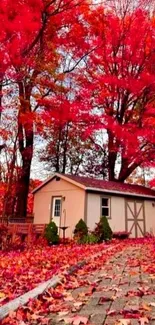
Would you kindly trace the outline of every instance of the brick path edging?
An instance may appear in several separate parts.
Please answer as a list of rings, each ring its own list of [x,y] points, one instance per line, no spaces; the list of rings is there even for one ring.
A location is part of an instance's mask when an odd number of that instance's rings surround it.
[[[49,288],[53,287],[54,289],[62,280],[61,275],[59,276],[55,276],[48,280],[38,285],[38,286],[22,295],[7,303],[1,307],[0,308],[0,320],[1,320],[9,315],[10,311],[16,311],[19,307],[24,305],[28,303],[29,299],[33,299],[38,297],[37,296],[41,294]],[[67,274],[71,274],[75,272],[80,268],[83,267],[93,256],[93,258],[97,257],[101,255],[106,251],[112,250],[112,249],[117,247],[121,245],[117,244],[112,246],[111,246],[106,249],[105,250],[93,255],[92,256],[90,259],[90,257],[84,260],[83,260],[72,266],[68,269]]]

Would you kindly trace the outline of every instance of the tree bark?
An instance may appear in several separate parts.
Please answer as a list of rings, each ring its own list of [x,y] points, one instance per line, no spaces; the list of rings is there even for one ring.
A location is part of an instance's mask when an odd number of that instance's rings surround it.
[[[16,201],[16,196],[13,195],[13,189],[15,182],[15,168],[16,158],[17,142],[17,138],[16,136],[14,143],[12,160],[11,162],[8,166],[8,175],[6,192],[4,197],[4,201],[2,215],[4,217],[8,217],[12,215],[13,215],[15,203]]]
[[[109,181],[114,181],[115,179],[115,167],[117,156],[117,152],[115,146],[115,139],[111,131],[108,130],[108,177]]]
[[[27,214],[27,205],[29,189],[30,177],[30,173],[32,157],[33,147],[33,134],[29,135],[29,146],[25,147],[22,153],[22,158],[23,164],[22,168],[17,184],[17,201],[16,212],[16,216],[19,217],[25,218]]]
[[[123,159],[122,166],[118,177],[118,181],[120,182],[124,182],[131,174],[137,167],[141,165],[142,161],[138,160],[139,161],[133,161],[133,162],[128,159]]]
[[[65,136],[63,147],[63,162],[62,169],[62,173],[65,174],[67,165],[67,148],[68,138],[68,134],[69,124],[67,123],[65,127],[65,131],[64,138]]]
[[[23,83],[19,83],[19,92],[21,104],[18,117],[18,132],[19,150],[21,155],[22,165],[21,169],[17,183],[16,189],[17,197],[17,202],[16,209],[15,213],[16,217],[25,218],[27,214],[27,205],[29,189],[31,164],[33,153],[33,144],[34,138],[33,123],[32,119],[27,119],[27,113],[30,113],[31,111],[30,97],[31,93],[32,85],[26,86],[25,87]]]

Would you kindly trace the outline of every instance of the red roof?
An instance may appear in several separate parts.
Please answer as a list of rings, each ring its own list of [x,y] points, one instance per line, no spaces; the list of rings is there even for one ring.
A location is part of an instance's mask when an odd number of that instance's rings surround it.
[[[61,174],[57,173],[52,176],[46,180],[40,185],[36,188],[34,189],[32,193],[36,192],[47,184],[51,181],[56,177],[61,177],[69,181],[69,180],[78,183],[80,187],[80,185],[84,186],[86,190],[90,190],[93,191],[97,190],[103,192],[119,193],[128,195],[148,197],[154,198],[155,196],[155,191],[149,188],[143,186],[130,184],[122,183],[115,181],[108,181],[92,178],[65,174]]]
[[[111,181],[107,181],[93,178],[85,177],[70,175],[63,175],[70,179],[79,183],[80,184],[84,185],[86,188],[99,189],[106,191],[116,192],[120,192],[125,194],[130,193],[134,195],[153,196],[155,197],[155,191],[149,188],[143,186],[130,184],[123,183]]]

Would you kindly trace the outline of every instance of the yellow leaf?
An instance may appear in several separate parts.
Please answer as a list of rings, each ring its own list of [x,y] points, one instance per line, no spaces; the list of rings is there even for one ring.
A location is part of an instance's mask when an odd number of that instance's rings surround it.
[[[151,311],[151,309],[148,304],[144,303],[142,303],[142,308],[147,311]]]
[[[116,322],[115,325],[130,325],[131,324],[131,320],[129,319],[118,319],[120,320]]]
[[[134,276],[138,274],[138,272],[132,271],[128,274],[130,274],[130,276]]]
[[[5,294],[2,292],[0,292],[0,299],[5,297]]]

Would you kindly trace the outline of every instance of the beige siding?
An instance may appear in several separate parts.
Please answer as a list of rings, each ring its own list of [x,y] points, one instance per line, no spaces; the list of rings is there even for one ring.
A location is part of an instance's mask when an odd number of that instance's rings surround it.
[[[75,225],[79,220],[80,218],[84,219],[85,194],[85,191],[70,183],[64,180],[57,181],[54,179],[42,188],[35,193],[34,198],[34,223],[49,223],[50,219],[51,211],[51,205],[52,197],[61,196],[65,198],[62,202],[62,208],[61,225],[64,226],[64,216],[63,211],[66,210],[66,226],[70,226],[69,227],[65,235],[72,238]]]
[[[111,227],[113,231],[124,231],[125,229],[125,202],[124,198],[114,196],[110,196],[111,202],[111,219],[108,219]],[[95,225],[99,220],[101,213],[101,204],[100,199],[101,201],[101,196],[104,197],[104,195],[97,194],[93,194],[89,193],[88,195],[87,204],[87,223],[88,227],[92,230],[94,229]]]
[[[61,178],[59,182],[54,179],[37,191],[34,196],[34,223],[49,223],[51,214],[51,207],[52,197],[63,197],[66,199],[62,200],[62,208],[61,225],[64,226],[64,214],[63,211],[66,210],[66,223],[65,225],[69,227],[66,233],[66,236],[72,238],[74,227],[81,217],[83,220],[85,215],[87,220],[87,224],[90,230],[93,230],[101,215],[101,197],[107,196],[103,195],[90,193],[87,194],[86,207],[85,206],[85,191],[82,189],[62,179]],[[122,196],[106,195],[111,198],[111,219],[108,220],[113,231],[125,231],[125,200]],[[145,208],[146,231],[150,233],[151,231],[155,236],[155,202],[144,200]],[[62,236],[62,232],[60,235]]]
[[[121,197],[112,196],[111,199],[111,220],[109,220],[110,225],[113,231],[124,231],[125,229],[125,199]]]
[[[146,231],[150,233],[153,233],[155,236],[155,202],[153,201],[145,201],[145,209],[146,225]]]

